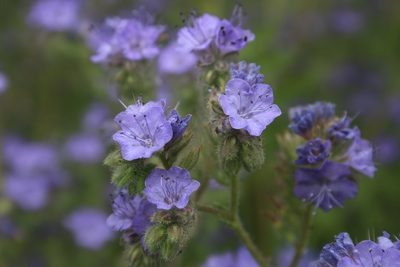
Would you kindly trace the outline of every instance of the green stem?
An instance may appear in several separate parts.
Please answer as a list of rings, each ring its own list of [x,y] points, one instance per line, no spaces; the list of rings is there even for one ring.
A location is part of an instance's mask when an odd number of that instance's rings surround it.
[[[233,218],[231,213],[218,209],[212,207],[206,206],[196,203],[196,208],[201,211],[216,215],[221,217],[230,221],[233,221]]]
[[[231,213],[235,218],[236,220],[239,216],[239,179],[237,173],[236,175],[232,175],[231,180]]]
[[[169,170],[171,166],[170,165],[168,161],[165,156],[165,153],[163,152],[159,154],[159,157],[163,165],[166,170]]]
[[[306,248],[310,231],[311,228],[312,214],[314,207],[315,206],[309,205],[308,205],[304,215],[300,236],[299,240],[295,246],[295,254],[290,266],[291,267],[296,267],[298,264],[303,254],[304,249]]]
[[[248,233],[244,228],[238,217],[234,225],[234,229],[235,231],[238,235],[253,257],[258,263],[261,267],[268,267],[269,265],[266,261],[262,254],[254,243],[250,237]]]

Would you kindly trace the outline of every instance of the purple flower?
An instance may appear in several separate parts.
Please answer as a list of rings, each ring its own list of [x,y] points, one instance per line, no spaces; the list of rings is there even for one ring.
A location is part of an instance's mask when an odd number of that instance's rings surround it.
[[[123,23],[116,36],[119,41],[124,55],[127,59],[136,61],[143,59],[151,59],[159,54],[159,48],[155,44],[160,34],[165,30],[165,26],[155,26],[145,25],[140,21],[135,19],[131,19],[124,23]]]
[[[8,84],[8,79],[6,75],[3,74],[5,73],[0,72],[0,94],[1,94],[7,90]]]
[[[191,180],[189,172],[185,169],[173,165],[168,171],[166,170],[157,168],[152,171],[145,181],[146,188],[141,192],[147,196],[149,202],[156,204],[158,209],[168,210],[175,206],[180,209],[186,207],[189,201],[189,197],[193,192],[197,190],[200,185],[199,181]]]
[[[192,116],[191,114],[186,115],[186,117],[185,118],[181,118],[177,110],[171,110],[169,115],[168,116],[168,120],[171,124],[173,135],[172,140],[173,140],[179,137],[184,133],[188,126],[190,120]]]
[[[263,83],[264,79],[264,75],[259,73],[260,67],[261,66],[258,66],[254,63],[246,64],[245,60],[240,62],[236,64],[232,63],[230,65],[230,74],[232,79],[236,78],[244,80],[251,86],[255,84],[259,84]]]
[[[318,163],[320,161],[326,158],[329,154],[329,153],[331,146],[331,142],[328,140],[323,143],[322,144],[322,139],[319,138],[305,142],[307,144],[297,147],[296,152],[299,158],[295,160],[294,163],[300,165],[305,165]]]
[[[233,52],[237,52],[244,48],[247,44],[255,39],[255,35],[249,30],[243,30],[240,25],[236,27],[229,21],[224,19],[220,22],[218,31],[215,42],[219,50],[219,54],[224,55]]]
[[[339,267],[372,267],[376,266],[387,267],[400,267],[400,251],[396,249],[392,248],[383,249],[381,246],[371,241],[367,240],[359,243],[355,246],[356,252],[353,258],[345,257],[340,260],[337,265]]]
[[[134,196],[129,196],[126,192],[122,192],[119,196],[115,198],[112,204],[112,209],[115,212],[108,217],[106,222],[108,227],[115,231],[132,230],[137,234],[140,235],[144,234],[151,221],[150,220],[151,217],[156,210],[156,206],[155,205],[140,197],[138,195]]]
[[[243,245],[236,253],[231,252],[227,252],[222,254],[213,255],[209,257],[205,263],[200,266],[202,267],[218,267],[222,266],[237,267],[257,267],[259,266],[250,253]]]
[[[194,53],[188,52],[182,52],[176,44],[175,44],[163,49],[158,59],[158,68],[161,73],[173,74],[178,75],[185,73],[191,70],[196,66],[197,58]]]
[[[229,116],[229,120],[233,129],[244,129],[248,131],[250,135],[256,136],[260,136],[262,132],[275,118],[281,114],[281,111],[277,105],[272,104],[274,99],[272,89],[269,85],[263,84],[255,84],[251,86],[245,81],[241,79],[231,79],[226,85],[225,94],[220,96],[218,100],[220,103],[225,114]]]
[[[349,128],[352,119],[348,117],[345,115],[340,121],[331,126],[331,127],[328,131],[328,137],[332,138],[335,140],[352,139],[357,135],[359,131],[358,131],[357,127],[352,128],[354,129]]]
[[[65,219],[63,223],[66,228],[70,230],[73,234],[75,242],[80,246],[92,250],[100,250],[104,244],[111,240],[114,236],[113,232],[108,228],[105,222],[107,217],[106,213],[102,211],[96,209],[90,208],[81,208],[74,211],[68,215]]]
[[[186,52],[199,51],[208,49],[210,45],[217,33],[218,27],[220,23],[220,19],[218,17],[205,13],[200,17],[196,18],[192,12],[189,22],[193,25],[191,26],[187,25],[179,30],[177,34],[177,44],[182,51]]]
[[[306,109],[291,108],[290,110],[289,108],[289,114],[291,122],[291,125],[289,125],[289,128],[295,133],[301,136],[308,136],[313,127],[314,123],[314,118],[313,114],[310,110]]]
[[[337,236],[335,236],[336,242],[325,245],[322,250],[320,254],[320,259],[317,261],[312,263],[309,267],[318,267],[333,266],[337,266],[338,263],[342,258],[347,257],[354,258],[354,255],[356,252],[353,241],[351,239],[348,233],[341,233]]]
[[[326,120],[334,117],[335,115],[335,104],[327,102],[323,102],[319,101],[313,104],[309,105],[308,104],[308,108],[313,114],[314,120]]]
[[[93,102],[85,113],[82,122],[82,126],[85,130],[85,132],[97,132],[97,131],[102,129],[104,127],[102,127],[109,118],[109,110],[103,103],[97,102]]]
[[[153,59],[159,52],[159,48],[155,44],[160,34],[165,30],[165,26],[156,26],[148,25],[139,20],[134,18],[130,19],[123,19],[116,17],[114,18],[108,18],[102,26],[89,37],[89,41],[96,51],[97,54],[91,57],[91,60],[96,63],[101,62],[108,62],[119,61],[124,58],[135,61],[143,59]]]
[[[331,25],[333,29],[337,32],[347,34],[353,34],[359,31],[363,28],[364,20],[363,16],[361,14],[351,10],[341,10],[343,11],[338,11],[333,13],[331,16]]]
[[[128,107],[126,111],[121,113],[116,116],[115,121],[123,129],[114,134],[113,139],[118,142],[122,149],[122,155],[124,159],[129,161],[141,158],[147,158],[151,157],[152,153],[164,147],[167,142],[171,140],[173,134],[171,124],[167,120],[163,109],[158,106],[161,101],[159,102],[152,102],[145,105],[132,105]]]
[[[368,176],[372,178],[374,177],[374,172],[377,170],[373,162],[373,151],[372,144],[367,140],[361,138],[359,130],[357,128],[357,134],[349,148],[346,155],[348,159],[345,163],[357,171]]]
[[[61,31],[72,30],[76,28],[79,21],[78,16],[79,9],[80,5],[78,1],[74,0],[38,0],[32,7],[27,19],[29,24],[37,25],[51,31]]]
[[[105,152],[105,148],[104,144],[100,138],[95,134],[87,134],[83,133],[85,134],[80,134],[74,135],[70,137],[66,144],[66,149],[69,157],[73,160],[83,163],[92,164],[101,161],[103,157]]]
[[[294,247],[286,247],[279,251],[279,252],[276,258],[276,262],[273,266],[285,267],[289,267],[294,256],[295,252]],[[309,267],[310,263],[315,258],[313,257],[314,253],[310,253],[309,251],[303,254],[297,266],[298,267]]]
[[[21,208],[25,210],[36,210],[42,208],[47,204],[51,187],[47,178],[47,177],[34,174],[29,175],[27,174],[22,174],[10,173],[5,176],[3,187],[3,192],[5,196],[12,200]]]
[[[332,207],[342,207],[346,198],[354,198],[358,192],[358,188],[356,183],[347,179],[350,175],[350,169],[347,165],[340,163],[335,163],[328,159],[322,164],[321,168],[315,169],[310,169],[300,168],[295,171],[294,178],[297,183],[293,191],[294,195],[299,198],[310,203],[313,203],[317,208],[319,207],[325,211],[329,211]]]

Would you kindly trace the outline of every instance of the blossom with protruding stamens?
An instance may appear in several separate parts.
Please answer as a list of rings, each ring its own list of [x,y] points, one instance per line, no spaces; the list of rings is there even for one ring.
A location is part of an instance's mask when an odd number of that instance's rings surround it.
[[[167,120],[163,110],[159,107],[143,108],[145,106],[137,106],[139,107],[134,107],[122,116],[116,115],[122,118],[119,121],[119,126],[123,129],[114,134],[113,139],[118,142],[122,149],[122,155],[124,159],[129,161],[141,158],[151,158],[152,153],[164,147],[167,142],[171,140],[173,133],[171,125]]]
[[[236,27],[229,21],[224,18],[220,23],[218,32],[217,33],[215,42],[220,54],[223,55],[227,54],[231,52],[235,52],[239,51],[244,48],[247,44],[255,39],[255,35],[249,30],[243,30],[240,26]]]
[[[218,17],[205,13],[200,17],[196,18],[194,13],[191,13],[190,21],[189,22],[193,25],[188,25],[180,29],[177,34],[177,44],[183,52],[199,51],[208,49],[211,43],[216,35],[220,20]]]
[[[149,202],[156,204],[158,209],[168,210],[175,206],[180,209],[184,208],[188,204],[190,195],[197,190],[200,185],[199,181],[191,180],[189,172],[185,169],[175,166],[174,166],[168,170],[160,169],[158,168],[154,169],[146,179],[145,184],[146,188],[141,192],[147,196]]]
[[[225,114],[229,116],[229,120],[233,129],[244,129],[248,131],[250,135],[256,136],[260,136],[262,132],[277,116],[281,115],[281,111],[277,105],[272,104],[274,99],[272,89],[268,84],[255,84],[251,86],[245,81],[241,79],[232,79],[226,84],[225,93],[218,98],[218,100]]]
[[[357,195],[358,191],[357,183],[346,178],[350,177],[350,168],[346,165],[342,163],[335,163],[330,160],[326,160],[321,167],[316,169],[300,168],[295,171],[294,179],[297,183],[293,191],[294,195],[299,198],[310,203],[313,203],[317,208],[319,207],[325,211],[328,211],[334,207],[342,207],[346,199],[353,198]]]

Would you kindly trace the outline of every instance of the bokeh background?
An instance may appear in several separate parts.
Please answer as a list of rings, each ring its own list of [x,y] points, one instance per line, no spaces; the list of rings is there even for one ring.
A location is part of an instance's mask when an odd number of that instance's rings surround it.
[[[0,71],[7,78],[0,90],[0,135],[2,147],[0,182],[0,266],[56,266],[121,266],[122,247],[119,243],[119,233],[110,233],[102,223],[112,211],[110,194],[115,189],[110,183],[110,170],[102,165],[102,161],[113,145],[111,136],[115,130],[112,119],[123,108],[117,100],[118,88],[110,81],[111,73],[90,61],[91,50],[85,37],[91,24],[96,25],[111,16],[127,16],[144,2],[115,0],[89,0],[81,2],[78,11],[80,26],[72,31],[51,31],[30,22],[27,18],[34,1],[0,1]],[[274,194],[275,186],[271,178],[271,168],[275,164],[277,147],[276,135],[285,131],[289,123],[287,110],[292,106],[320,101],[328,101],[336,104],[337,116],[347,111],[362,132],[362,137],[374,142],[377,171],[374,179],[362,178],[358,197],[348,200],[344,209],[336,208],[327,213],[319,210],[315,216],[308,249],[318,254],[323,245],[333,241],[333,236],[342,232],[348,232],[354,240],[363,240],[386,231],[393,235],[399,235],[400,207],[398,174],[400,170],[400,60],[400,10],[397,1],[378,0],[332,1],[246,0],[241,3],[248,16],[245,27],[255,33],[256,39],[240,52],[240,59],[260,65],[266,81],[274,89],[275,101],[284,112],[263,133],[266,155],[266,166],[242,181],[241,208],[244,222],[254,240],[268,256],[274,257],[287,245],[282,233],[275,228],[267,216],[269,197]],[[209,255],[237,249],[239,244],[235,234],[212,216],[201,214],[198,227],[185,250],[170,266],[199,266]],[[34,210],[29,204],[21,204],[27,196],[35,194],[39,181],[29,186],[17,185],[15,190],[22,198],[12,198],[5,194],[4,179],[11,173],[23,169],[24,158],[37,167],[47,159],[31,144],[39,144],[52,148],[57,155],[57,169],[44,170],[60,180],[46,185],[45,198]],[[158,12],[156,22],[170,27],[168,38],[174,39],[175,25],[183,26],[178,12],[188,13],[195,7],[199,14],[206,13],[229,19],[234,5],[233,1],[217,1],[153,0],[145,3]],[[204,197],[204,202],[223,201],[226,196],[224,190],[213,188]],[[173,89],[175,94],[187,98],[188,85]],[[17,166],[10,166],[8,157],[15,157],[20,160]],[[83,210],[87,217],[80,217],[74,222],[74,215]],[[79,239],[79,235],[94,241],[88,243]],[[83,150],[74,154],[74,145]],[[175,77],[181,85],[188,81]],[[190,105],[182,104],[191,113]],[[75,229],[76,224],[84,229]]]

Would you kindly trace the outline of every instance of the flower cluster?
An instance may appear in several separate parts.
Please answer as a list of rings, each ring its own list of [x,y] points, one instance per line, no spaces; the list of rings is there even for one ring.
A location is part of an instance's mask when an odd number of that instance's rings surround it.
[[[114,119],[117,124],[122,130],[113,135],[113,139],[118,142],[122,149],[122,155],[124,159],[129,161],[142,158],[150,158],[153,153],[163,148],[171,139],[173,140],[182,135],[188,126],[191,116],[189,113],[183,120],[176,110],[172,110],[168,117],[163,113],[166,105],[165,99],[155,102],[151,101],[145,104],[140,99],[137,104],[128,106],[125,111],[119,113]]]
[[[281,111],[277,105],[273,104],[273,100],[274,100],[272,88],[267,84],[257,83],[251,85],[246,81],[247,75],[244,79],[236,78],[231,79],[226,85],[225,90],[225,94],[222,94],[218,99],[225,114],[229,116],[229,122],[233,129],[243,129],[253,136],[260,136],[263,130],[277,117],[281,115]]]
[[[388,233],[384,232],[382,236],[378,238],[378,243],[368,240],[362,241],[355,246],[349,235],[346,233],[341,233],[335,238],[337,242],[325,245],[321,252],[319,260],[311,264],[310,267],[320,267],[324,266],[341,267],[351,267],[372,266],[393,267],[400,266],[400,241],[392,242]]]
[[[197,18],[195,12],[191,12],[189,20],[183,19],[185,26],[179,30],[177,38],[177,46],[184,51],[189,52],[211,52],[212,55],[217,56],[223,56],[230,53],[237,52],[244,48],[247,44],[255,39],[255,35],[249,30],[244,30],[243,28],[244,20],[242,12],[242,8],[240,5],[236,5],[231,16],[230,20],[225,19],[221,19],[215,16],[206,13]]]
[[[292,108],[289,112],[292,124],[288,126],[294,133],[299,135],[306,139],[306,143],[297,147],[296,152],[298,157],[293,163],[307,168],[298,168],[295,172],[294,178],[297,184],[293,191],[296,197],[300,198],[319,207],[325,211],[329,211],[333,207],[339,207],[343,206],[345,199],[354,198],[358,192],[358,187],[355,179],[358,174],[363,174],[372,178],[376,169],[372,161],[373,153],[371,142],[361,138],[361,133],[357,127],[350,128],[351,119],[346,114],[341,118],[335,117],[335,107],[332,103],[318,102],[311,105]]]
[[[101,27],[92,32],[89,42],[96,52],[96,54],[91,57],[91,60],[96,63],[119,63],[125,60],[136,61],[144,59],[151,59],[158,55],[160,51],[156,43],[159,36],[166,28],[163,26],[157,26],[151,25],[151,20],[144,21],[137,18],[126,19],[117,17],[107,18]]]

